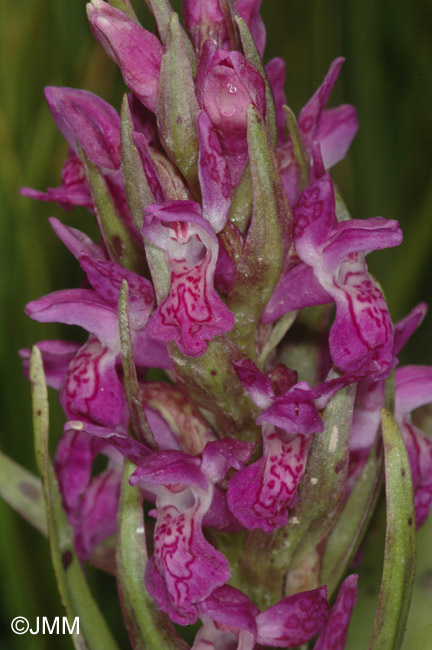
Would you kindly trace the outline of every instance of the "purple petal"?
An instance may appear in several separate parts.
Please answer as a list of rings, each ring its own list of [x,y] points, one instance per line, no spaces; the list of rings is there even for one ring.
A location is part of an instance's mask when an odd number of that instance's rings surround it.
[[[150,453],[149,447],[140,442],[135,440],[129,436],[120,428],[116,429],[113,427],[99,426],[89,422],[77,421],[70,421],[65,424],[65,432],[76,431],[85,434],[88,438],[98,442],[101,445],[103,445],[107,454],[110,448],[121,455],[126,457],[138,466],[145,461]]]
[[[258,640],[259,644],[279,647],[284,646],[293,647],[307,642],[314,637],[316,633],[320,631],[328,618],[329,608],[326,597],[326,587],[321,587],[315,590],[299,593],[285,598],[277,604],[257,616]]]
[[[419,327],[425,316],[427,311],[427,307],[426,303],[420,303],[406,316],[395,324],[394,333],[393,353],[397,356],[407,341],[417,329]]]
[[[300,113],[298,121],[299,127],[308,150],[311,150],[313,140],[316,140],[316,131],[319,119],[329,98],[330,94],[337,79],[344,59],[338,58],[333,61],[325,78],[321,85],[309,101],[303,108]]]
[[[177,450],[165,450],[151,455],[139,463],[139,465],[133,474],[130,480],[131,485],[171,485],[194,486],[198,487],[205,491],[209,485],[207,477],[200,468],[200,459],[189,455]]]
[[[333,229],[337,224],[335,212],[335,198],[333,184],[329,175],[326,175],[305,189],[298,200],[294,214],[296,249],[302,261],[313,266],[319,261],[321,248],[326,244],[333,233]]]
[[[266,306],[262,316],[262,323],[271,323],[286,313],[305,307],[325,304],[332,302],[332,298],[328,292],[324,289],[316,278],[312,267],[301,262],[286,272],[278,282],[269,301]]]
[[[211,502],[211,492],[205,492],[196,488],[177,493],[160,486],[158,493],[157,502],[158,517],[155,530],[154,547],[154,566],[165,581],[167,592],[161,599],[161,589],[156,586],[151,578],[154,571],[147,572],[146,583],[149,593],[161,609],[166,609],[166,595],[174,612],[169,612],[173,621],[183,624],[196,622],[197,617],[196,604],[209,597],[212,592],[230,579],[229,563],[224,556],[207,542],[202,533],[202,519]]]
[[[284,394],[273,398],[271,405],[261,412],[257,419],[258,424],[266,422],[278,427],[288,434],[308,434],[317,433],[323,431],[323,423],[317,411],[314,401],[319,396],[317,391],[313,389],[305,382],[300,382]]]
[[[66,431],[60,439],[56,452],[55,459],[55,469],[64,505],[68,514],[73,516],[74,509],[79,505],[79,501],[90,480],[93,461],[96,455],[95,446],[91,438],[83,433],[78,431]]]
[[[406,414],[421,406],[428,404],[432,402],[432,366],[411,365],[396,369],[395,374],[395,410],[396,414]]]
[[[200,615],[204,614],[217,623],[237,630],[248,630],[255,638],[257,634],[257,628],[255,619],[259,612],[258,608],[254,604],[246,595],[237,589],[228,585],[224,585],[216,590],[204,601],[198,606]]]
[[[214,288],[213,281],[217,257],[218,243],[212,227],[201,217],[198,204],[188,201],[171,201],[162,206],[156,205],[148,206],[143,234],[165,251],[171,274],[171,284],[169,296],[161,303],[149,322],[148,333],[155,338],[164,341],[175,341],[183,353],[192,356],[199,356],[207,349],[206,341],[231,330],[234,324],[233,316],[219,297]]]
[[[151,155],[148,143],[146,137],[141,133],[137,133],[133,132],[132,136],[134,143],[138,150],[142,162],[145,175],[150,188],[157,203],[163,202],[166,198],[156,166]]]
[[[414,493],[414,500],[416,523],[417,530],[425,522],[429,514],[432,502],[432,441],[416,427],[411,423],[409,418],[407,417],[402,420],[398,418],[410,462]]]
[[[332,109],[324,110],[321,114],[315,136],[315,140],[320,143],[325,168],[329,169],[345,157],[351,143],[358,130],[358,122],[356,110],[353,106],[345,104]]]
[[[214,279],[215,281],[215,285],[219,291],[228,294],[236,272],[235,264],[225,248],[224,242],[219,240],[219,249]]]
[[[284,88],[286,73],[286,68],[284,60],[280,58],[272,58],[265,67],[273,93],[275,104],[278,132],[278,140],[280,144],[284,142],[285,138],[285,113],[282,107],[287,104]]]
[[[154,112],[156,107],[159,74],[163,51],[162,45],[156,37],[132,20],[125,14],[101,0],[92,0],[91,4],[87,5],[88,18],[94,35],[104,48],[109,57],[119,66],[126,84],[144,105]]]
[[[251,530],[261,528],[268,533],[277,528],[284,526],[288,521],[288,508],[296,492],[298,484],[302,477],[304,472],[311,439],[303,436],[297,436],[291,443],[283,443],[274,432],[264,434],[264,446],[263,457],[259,460],[236,473],[230,480],[228,486],[228,503],[231,510],[238,520],[247,528]]]
[[[100,297],[113,309],[117,309],[122,280],[126,278],[129,289],[129,309],[130,325],[133,330],[141,329],[146,325],[154,304],[154,292],[153,287],[149,280],[134,273],[113,262],[94,258],[82,254],[79,259],[80,264],[85,272],[90,283]]]
[[[87,208],[92,211],[94,207],[93,202],[81,162],[72,149],[69,149],[67,159],[63,165],[61,177],[62,181],[61,186],[56,188],[48,188],[46,192],[40,192],[31,188],[24,187],[19,190],[19,194],[37,200],[58,202],[60,206],[63,210],[71,210],[76,206],[82,206]]]
[[[330,352],[334,363],[344,372],[364,374],[377,373],[377,376],[386,376],[393,366],[392,348],[393,344],[393,325],[383,296],[377,285],[368,274],[366,264],[361,254],[351,257],[341,265],[338,278],[340,283],[332,293],[336,303],[336,317],[331,329],[329,338]]]
[[[80,347],[79,343],[56,340],[45,340],[37,343],[37,346],[41,352],[47,385],[57,390],[61,387],[65,374],[70,363]],[[19,355],[23,362],[24,375],[28,378],[31,348],[19,350]]]
[[[209,221],[216,233],[221,231],[226,223],[231,204],[231,182],[229,169],[224,156],[215,130],[206,113],[202,110],[198,118],[199,152],[199,177],[202,195],[203,214],[205,219]]]
[[[254,362],[250,359],[244,359],[240,361],[233,361],[233,366],[239,379],[250,395],[255,404],[262,409],[267,407],[271,402],[271,400],[274,396],[274,392],[269,378],[264,373],[260,372]]]
[[[208,442],[203,452],[201,468],[211,482],[215,483],[223,479],[230,468],[239,470],[249,461],[256,443],[245,442],[229,438],[223,438],[225,439]]]
[[[121,474],[115,468],[111,468],[92,479],[84,493],[80,507],[80,522],[76,528],[75,541],[78,555],[84,560],[88,559],[96,545],[115,533],[117,526],[117,514],[119,501],[121,481]]]
[[[105,255],[101,247],[94,243],[87,235],[76,229],[63,224],[57,219],[52,217],[48,220],[55,233],[72,254],[78,259],[80,255],[85,254],[97,259],[105,259]]]
[[[118,323],[117,310],[107,304],[95,291],[87,289],[69,289],[54,292],[31,302],[26,305],[25,312],[29,317],[40,322],[58,322],[71,325],[77,325],[96,335],[99,340],[105,344],[119,347]]]
[[[68,367],[60,394],[60,402],[68,418],[73,419],[84,419],[104,426],[118,426],[123,420],[126,406],[122,387],[115,368],[116,355],[94,338],[90,338],[78,351]]]
[[[209,509],[204,516],[203,521],[203,526],[212,528],[230,533],[243,530],[243,527],[230,510],[228,505],[226,492],[221,489],[218,485],[214,485],[213,498]]]
[[[319,637],[314,647],[314,650],[344,650],[349,625],[353,609],[356,602],[358,590],[357,585],[358,577],[355,573],[346,578],[340,587],[336,601],[331,610],[328,620]]]
[[[88,91],[62,87],[45,87],[45,94],[50,110],[59,129],[77,155],[76,141],[80,144],[92,162],[97,165],[107,169],[120,169],[120,118],[114,108],[102,99]]]
[[[367,253],[374,250],[380,250],[396,246],[400,244],[402,240],[402,234],[397,221],[393,220],[387,220],[379,217],[362,220],[353,219],[339,223],[334,228],[330,241],[324,246],[323,251],[324,261],[326,268],[329,272],[334,270],[338,264],[351,254],[360,251]]]

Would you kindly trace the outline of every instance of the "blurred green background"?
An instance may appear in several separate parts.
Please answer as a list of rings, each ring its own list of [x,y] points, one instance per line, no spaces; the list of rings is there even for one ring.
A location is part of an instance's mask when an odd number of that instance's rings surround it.
[[[264,0],[262,12],[269,32],[266,59],[281,55],[287,63],[287,93],[289,105],[297,112],[319,84],[333,58],[342,54],[347,60],[331,101],[333,105],[348,101],[357,107],[361,128],[346,160],[333,171],[353,217],[383,216],[398,219],[406,236],[400,249],[373,254],[368,263],[383,285],[394,319],[398,319],[422,299],[432,304],[431,265],[432,233],[432,168],[429,162],[432,149],[432,6],[429,0],[326,0]],[[17,195],[20,186],[26,185],[40,189],[58,184],[66,147],[52,121],[43,98],[44,85],[78,86],[92,91],[118,106],[124,88],[119,74],[92,37],[85,16],[85,1],[32,0],[0,0],[0,329],[1,403],[0,448],[34,472],[28,383],[22,376],[17,350],[42,339],[80,337],[80,333],[59,326],[34,323],[26,318],[22,309],[28,301],[55,289],[77,286],[80,276],[76,263],[50,230],[46,217],[53,215],[92,234],[92,218],[82,211],[62,213],[56,205],[33,202]],[[28,617],[61,615],[46,542],[0,502],[0,650],[37,650],[73,647],[68,637],[14,636],[10,630],[10,620],[17,615]],[[420,650],[432,647],[432,560],[430,555],[432,522],[420,531],[418,573],[404,648]],[[348,647],[354,650],[366,649],[382,559],[382,520],[378,517],[370,534],[360,573],[361,598],[352,625]],[[116,631],[122,648],[128,647],[121,626],[113,580],[94,571],[88,575],[105,613]],[[403,362],[432,364],[431,314],[402,355]],[[52,394],[52,439],[56,440],[62,427],[62,417]],[[152,26],[143,0],[136,9],[148,27]]]

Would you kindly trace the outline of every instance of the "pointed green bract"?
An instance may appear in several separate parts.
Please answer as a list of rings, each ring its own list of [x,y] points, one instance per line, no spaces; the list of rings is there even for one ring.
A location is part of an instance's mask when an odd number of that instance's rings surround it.
[[[132,139],[132,134],[134,130],[127,95],[124,94],[121,107],[121,141],[122,163],[122,172],[124,180],[126,195],[131,211],[133,218],[138,229],[142,228],[144,221],[143,215],[145,207],[150,204],[155,202],[155,198],[148,184],[139,153]]]
[[[133,125],[127,97],[125,94],[122,101],[121,116],[122,170],[126,194],[133,218],[138,229],[141,230],[144,222],[144,211],[148,204],[154,203],[155,199],[146,178],[139,153],[132,139]],[[152,278],[158,303],[162,301],[169,292],[170,282],[170,272],[165,260],[165,256],[163,251],[144,238],[144,245],[148,264]]]
[[[249,163],[248,161],[238,183],[234,189],[231,204],[229,215],[230,221],[239,229],[241,233],[244,233],[251,218],[253,202],[253,189],[251,172]]]
[[[117,545],[116,555],[118,588],[124,617],[132,645],[135,650],[187,650],[188,646],[176,633],[167,616],[159,611],[153,600],[149,597],[145,584],[145,573],[148,557],[145,536],[145,528],[140,488],[129,486],[129,480],[132,473],[136,468],[130,461],[125,460],[119,509]]]
[[[288,132],[291,140],[293,150],[293,154],[298,166],[299,172],[299,190],[301,191],[308,186],[310,177],[310,163],[297,122],[294,112],[286,105],[282,108],[284,108],[286,119]]]
[[[328,598],[330,598],[353,560],[375,509],[382,486],[383,470],[383,454],[380,446],[376,443],[370,453],[362,472],[346,502],[340,516],[331,532],[327,541],[322,561],[321,582],[327,585]]]
[[[155,18],[161,40],[164,46],[167,45],[169,38],[169,24],[174,12],[170,3],[168,0],[145,0],[149,9]],[[179,31],[191,65],[193,75],[195,76],[197,65],[196,55],[192,44],[187,34],[180,24],[179,27]]]
[[[415,516],[412,481],[409,460],[401,432],[392,415],[386,409],[381,409],[386,486],[387,522],[383,572],[377,610],[369,650],[396,650],[401,648],[410,602],[415,572],[416,543]]]
[[[118,650],[118,647],[102,615],[91,594],[75,551],[73,539],[73,531],[68,522],[62,506],[60,493],[48,449],[49,425],[48,396],[41,354],[38,348],[33,346],[30,362],[30,379],[32,391],[32,402],[36,461],[42,480],[47,516],[51,555],[61,599],[66,611],[70,624],[73,624],[75,617],[79,617],[79,634],[73,632],[72,639],[76,650]]]
[[[118,214],[113,201],[109,193],[105,179],[94,164],[90,160],[84,151],[80,148],[80,155],[95,207],[97,220],[103,239],[111,260],[120,264],[130,270],[138,273],[143,270],[142,252],[137,245]]]
[[[246,23],[241,17],[236,15],[235,20],[239,30],[241,42],[245,56],[249,62],[253,65],[263,78],[265,82],[266,112],[265,123],[273,146],[276,147],[277,143],[277,128],[276,113],[273,92],[260,55],[257,49],[252,36]]]
[[[129,409],[130,419],[133,432],[136,438],[148,445],[152,449],[156,449],[156,444],[142,405],[134,360],[130,333],[129,314],[128,303],[129,305],[129,293],[127,281],[124,278],[122,281],[118,307],[122,362],[124,375],[124,383],[127,401]]]
[[[199,107],[197,102],[191,65],[186,51],[179,21],[178,15],[173,12],[169,24],[169,33],[166,51],[162,60],[159,82],[159,90],[157,108],[157,117],[160,136],[165,150],[188,182],[192,192],[197,198],[199,195],[198,166],[198,137],[197,122]]]
[[[230,337],[245,355],[255,358],[255,331],[263,310],[271,295],[285,263],[288,249],[291,240],[292,216],[279,173],[276,158],[263,123],[255,108],[252,105],[249,109],[248,124],[248,144],[253,186],[254,209],[242,257],[238,265],[229,296],[228,305],[235,317],[236,323]]]

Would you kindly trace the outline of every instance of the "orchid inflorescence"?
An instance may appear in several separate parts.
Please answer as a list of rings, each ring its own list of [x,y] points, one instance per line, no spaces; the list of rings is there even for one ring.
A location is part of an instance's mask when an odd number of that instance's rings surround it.
[[[357,575],[346,576],[379,496],[384,463],[389,513],[399,504],[392,468],[402,466],[406,507],[414,516],[408,536],[426,520],[432,500],[432,443],[412,421],[411,411],[432,400],[432,367],[398,367],[397,355],[421,322],[427,308],[421,304],[394,326],[379,284],[369,273],[365,257],[369,252],[399,245],[403,237],[397,222],[382,218],[352,219],[328,170],[344,157],[359,127],[353,106],[325,108],[344,59],[334,60],[320,87],[296,117],[286,105],[284,61],[262,62],[266,33],[260,14],[261,0],[183,0],[184,28],[167,0],[146,0],[156,22],[157,36],[142,28],[129,2],[93,0],[86,6],[92,33],[119,68],[130,91],[123,99],[120,116],[112,106],[89,91],[50,86],[44,90],[51,114],[70,147],[59,187],[42,192],[23,187],[24,196],[57,203],[66,211],[82,205],[94,215],[101,233],[99,242],[52,217],[51,227],[85,272],[81,288],[56,291],[27,304],[26,314],[37,321],[78,325],[89,333],[84,344],[49,339],[38,343],[47,384],[57,390],[67,421],[55,455],[55,475],[80,562],[91,561],[124,523],[126,493],[137,494],[142,528],[130,528],[129,544],[142,544],[146,589],[157,608],[142,600],[142,608],[162,623],[151,631],[133,620],[119,550],[115,566],[123,609],[133,647],[186,648],[178,628],[201,621],[192,650],[247,650],[263,646],[296,647],[316,639],[315,650],[343,649],[357,593]],[[374,639],[387,624],[386,594],[391,587],[385,567]],[[401,523],[388,516],[388,533],[398,534]],[[95,474],[94,463],[100,454],[107,459],[105,469]],[[30,349],[20,353],[28,370]],[[349,540],[339,532],[351,525]],[[328,602],[340,588],[331,610]]]

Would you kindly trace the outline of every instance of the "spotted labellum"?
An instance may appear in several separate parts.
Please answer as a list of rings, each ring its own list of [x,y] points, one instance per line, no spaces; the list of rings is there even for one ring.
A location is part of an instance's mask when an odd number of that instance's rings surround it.
[[[400,245],[403,237],[397,222],[380,217],[350,218],[329,170],[345,156],[358,128],[356,110],[348,104],[327,108],[344,59],[335,59],[319,87],[296,117],[285,99],[285,64],[280,58],[263,63],[266,32],[260,13],[261,0],[184,0],[181,18],[166,0],[145,0],[154,20],[155,34],[141,25],[129,0],[93,0],[86,6],[91,32],[120,71],[127,89],[120,110],[87,90],[47,86],[45,93],[49,111],[69,147],[59,187],[42,190],[22,187],[21,194],[68,209],[85,207],[100,230],[96,242],[75,227],[72,213],[67,224],[51,217],[51,228],[83,270],[81,287],[54,291],[27,304],[24,312],[35,321],[78,326],[84,333],[80,343],[47,339],[19,352],[33,392],[37,457],[42,480],[53,559],[67,616],[80,614],[86,647],[117,647],[101,614],[92,615],[94,604],[82,570],[87,561],[116,575],[121,606],[132,647],[204,650],[250,650],[269,647],[343,650],[361,581],[351,570],[381,492],[385,490],[387,522],[383,575],[370,648],[400,648],[414,575],[415,531],[426,521],[432,501],[432,443],[412,412],[432,401],[432,367],[398,365],[398,354],[427,311],[423,303],[394,325],[380,284],[368,271],[367,254]],[[56,391],[66,420],[51,466],[48,452],[46,384]],[[59,561],[65,539],[74,562],[72,572]]]

